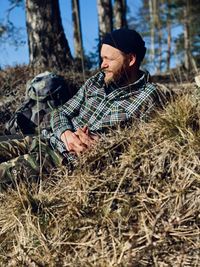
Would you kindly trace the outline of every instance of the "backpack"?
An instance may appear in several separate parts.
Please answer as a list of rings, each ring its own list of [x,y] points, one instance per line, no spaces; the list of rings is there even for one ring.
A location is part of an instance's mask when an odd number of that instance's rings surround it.
[[[22,104],[16,111],[9,121],[5,124],[5,134],[16,134],[20,133],[25,134],[34,134],[37,132],[37,128],[48,114],[55,108],[63,104],[70,98],[64,78],[51,72],[47,71],[36,76],[30,81],[29,80],[26,86],[26,95],[25,100]]]

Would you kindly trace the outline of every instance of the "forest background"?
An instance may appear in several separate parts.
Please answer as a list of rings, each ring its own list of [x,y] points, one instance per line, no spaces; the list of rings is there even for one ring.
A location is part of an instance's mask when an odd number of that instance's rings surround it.
[[[145,39],[148,53],[146,58],[145,65],[152,73],[165,71],[178,66],[184,66],[185,69],[192,69],[197,70],[200,60],[200,36],[198,28],[200,21],[199,15],[200,11],[200,5],[198,0],[187,0],[183,1],[177,0],[169,0],[165,1],[153,0],[139,0],[135,1],[129,0],[114,1],[108,0],[83,0],[79,1],[59,0],[60,9],[57,15],[61,15],[62,23],[69,46],[69,52],[75,58],[83,57],[87,67],[92,68],[97,67],[99,62],[97,45],[99,41],[105,32],[123,26],[127,26],[135,29],[140,32]],[[21,64],[31,62],[30,48],[31,44],[30,35],[27,27],[27,6],[23,0],[1,0],[0,21],[0,42],[1,56],[0,63],[1,69],[7,65]],[[41,9],[43,5],[50,9],[57,1],[36,1]],[[80,29],[77,28],[78,24],[74,21],[76,18],[72,16],[77,16]],[[50,63],[45,63],[45,67],[49,67]],[[79,6],[77,11],[74,9],[77,4]],[[76,37],[80,31],[80,37]],[[54,32],[55,36],[60,33]],[[30,3],[34,1],[25,1]],[[48,2],[53,3],[47,5]],[[107,19],[102,20],[103,17]]]
[[[134,125],[130,128],[112,132],[110,138],[104,138],[87,154],[80,158],[79,166],[71,173],[65,167],[53,170],[48,178],[40,180],[39,184],[30,182],[28,175],[26,181],[16,183],[16,187],[0,194],[0,266],[20,267],[25,266],[39,267],[43,266],[58,267],[63,266],[78,267],[92,266],[107,267],[183,267],[200,267],[200,216],[199,212],[200,200],[200,100],[199,88],[194,82],[194,76],[198,73],[200,62],[200,5],[199,0],[168,0],[164,1],[152,0],[135,1],[131,0],[72,0],[61,1],[55,0],[0,0],[0,60],[1,64],[0,77],[0,135],[3,135],[5,124],[24,100],[27,81],[33,78],[32,71],[38,73],[43,70],[56,70],[64,76],[69,87],[73,84],[77,89],[83,82],[84,69],[90,75],[90,70],[98,67],[99,52],[96,48],[98,41],[106,31],[123,26],[133,27],[144,36],[148,50],[145,65],[150,71],[161,75],[156,75],[158,88],[169,95],[169,100],[165,108],[157,112],[150,122]],[[86,8],[96,7],[96,19],[91,8],[86,15],[90,25],[85,26],[83,17],[79,20],[78,9],[74,7],[74,15],[70,26],[68,21],[72,16],[71,6],[77,7],[78,2],[82,13]],[[11,44],[16,44],[16,53],[20,59],[15,67],[14,54],[11,55],[13,62],[12,67],[6,67],[8,60],[5,48]],[[24,20],[24,29],[20,30],[12,15],[19,21]],[[80,36],[80,24],[82,28],[83,47]],[[7,2],[8,12],[2,9]],[[25,54],[28,61],[21,61]],[[24,34],[26,24],[27,40]],[[85,41],[88,37],[90,46]],[[61,16],[58,6],[60,2]]]

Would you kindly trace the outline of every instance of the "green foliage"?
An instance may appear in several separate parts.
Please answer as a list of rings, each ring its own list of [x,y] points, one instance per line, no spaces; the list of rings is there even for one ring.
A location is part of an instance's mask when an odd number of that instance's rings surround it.
[[[200,37],[199,32],[200,18],[199,13],[200,15],[200,5],[198,0],[191,0],[189,3],[189,17],[187,18],[189,23],[190,42],[192,55],[193,55],[195,59],[197,59],[197,63],[199,63],[198,61],[200,57]],[[178,5],[179,8],[174,11],[176,15],[177,21],[177,23],[183,24],[183,12],[185,7],[186,9],[186,2],[180,1],[175,1],[176,5],[175,4],[175,9]],[[183,33],[180,33],[176,40],[178,52],[183,53],[184,51],[184,42]]]
[[[171,45],[172,57],[179,60],[179,65],[184,63],[182,61],[184,57],[185,52],[184,45],[184,37],[183,32],[184,20],[183,16],[184,10],[186,6],[187,1],[176,0],[160,1],[152,1],[157,3],[155,10],[153,14],[153,18],[150,16],[149,5],[149,0],[143,0],[137,16],[129,20],[130,27],[136,28],[145,38],[148,47],[146,60],[145,64],[151,66],[158,66],[160,59],[160,55],[162,58],[162,70],[166,69],[167,49],[167,39],[168,37],[167,26],[169,22],[170,24],[172,36]],[[200,17],[200,5],[198,0],[190,0],[189,3],[190,16],[187,18],[189,22],[190,40],[191,52],[198,66],[200,66],[200,37],[199,33]],[[154,28],[155,36],[154,34],[155,56],[155,61],[153,62],[149,56],[151,40],[151,26],[152,18],[154,22]],[[161,30],[162,36],[160,39],[159,32]]]
[[[4,22],[0,22],[0,41],[1,39],[0,45],[4,44],[5,43],[9,43],[10,45],[14,45],[16,48],[21,45],[24,45],[25,41],[24,42],[24,37],[22,34],[22,30],[24,30],[20,27],[16,27],[12,21],[10,20],[10,16],[11,12],[16,8],[25,6],[23,0],[9,0],[10,5],[8,9],[5,14]]]
[[[1,23],[0,24],[0,37],[4,35],[5,34],[7,30],[6,26]]]
[[[13,5],[17,6],[21,6],[25,3],[24,2],[23,0],[9,0],[10,4]]]
[[[0,38],[1,42],[0,45],[4,45],[2,44],[7,43],[16,47],[17,48],[25,43],[23,34],[22,33],[22,28],[15,27],[15,26],[12,22],[8,21],[7,23],[3,25],[2,23],[0,26]]]

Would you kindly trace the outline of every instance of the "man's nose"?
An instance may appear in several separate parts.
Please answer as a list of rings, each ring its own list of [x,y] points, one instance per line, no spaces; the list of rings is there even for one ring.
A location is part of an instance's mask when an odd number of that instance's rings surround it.
[[[101,68],[104,69],[108,67],[108,64],[106,60],[103,60],[101,64]]]

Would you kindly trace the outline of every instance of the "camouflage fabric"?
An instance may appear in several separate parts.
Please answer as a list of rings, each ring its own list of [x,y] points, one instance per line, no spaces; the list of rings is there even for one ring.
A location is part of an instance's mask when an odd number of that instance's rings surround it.
[[[38,137],[31,137],[27,136],[26,138],[18,140],[14,140],[6,141],[0,143],[0,191],[4,190],[9,186],[15,187],[17,183],[18,183],[22,180],[28,184],[31,184],[31,182],[40,180],[38,178],[46,178],[53,171],[55,167],[59,167],[63,166],[64,162],[64,158],[62,156],[51,149],[48,143],[42,140]]]

